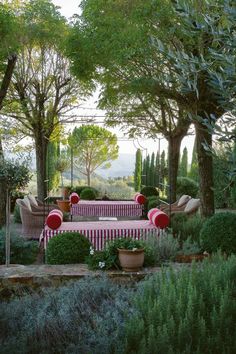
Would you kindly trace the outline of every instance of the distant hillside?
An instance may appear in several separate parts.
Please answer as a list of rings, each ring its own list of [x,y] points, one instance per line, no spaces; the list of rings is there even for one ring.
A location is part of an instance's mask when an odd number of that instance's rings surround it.
[[[111,163],[111,167],[109,169],[105,169],[99,168],[95,171],[94,177],[100,178],[98,177],[100,176],[102,180],[103,178],[107,179],[109,177],[113,178],[114,177],[120,177],[133,175],[134,170],[135,166],[135,155],[131,154],[119,154],[119,158]],[[31,166],[30,166],[32,170],[35,170],[36,168],[35,153],[33,152],[32,151],[31,156],[32,161]],[[80,174],[74,167],[74,178],[86,178],[81,174]],[[66,177],[64,178],[70,179],[70,167],[67,172],[66,172],[62,174]],[[9,153],[8,158],[14,158],[17,156]]]
[[[107,169],[100,169],[100,168],[96,170],[96,174],[102,176],[103,178],[114,177],[120,177],[133,175],[134,170],[135,166],[135,155],[131,154],[120,154],[117,160],[113,161],[111,164],[111,168]]]

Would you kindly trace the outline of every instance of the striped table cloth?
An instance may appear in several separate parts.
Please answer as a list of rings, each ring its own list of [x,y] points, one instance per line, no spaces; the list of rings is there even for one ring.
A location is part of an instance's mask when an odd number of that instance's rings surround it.
[[[142,216],[143,206],[135,201],[88,201],[82,200],[77,204],[72,204],[70,210],[71,216],[77,215],[80,216],[87,216],[108,217],[138,217]]]
[[[102,250],[104,247],[107,240],[113,240],[120,237],[131,237],[135,239],[146,239],[148,235],[159,235],[159,229],[154,226],[149,220],[130,220],[126,221],[101,221],[85,222],[63,222],[61,226],[56,230],[51,230],[46,225],[40,236],[40,242],[44,242],[44,249],[46,249],[48,243],[51,238],[61,233],[66,232],[79,232],[87,237],[92,244],[95,250]]]

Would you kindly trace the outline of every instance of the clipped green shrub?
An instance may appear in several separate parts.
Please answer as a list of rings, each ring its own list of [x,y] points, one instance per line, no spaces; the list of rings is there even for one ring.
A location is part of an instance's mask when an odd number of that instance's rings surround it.
[[[218,257],[212,261],[204,260],[200,267],[195,264],[189,269],[184,268],[180,271],[164,269],[139,285],[139,290],[133,300],[133,315],[127,319],[126,334],[123,339],[126,346],[124,353],[135,354],[144,354],[148,353],[159,354],[175,353],[198,354],[232,354],[236,352],[236,328],[235,324],[236,312],[235,290],[236,286],[236,260],[235,256],[226,260]]]
[[[67,285],[58,289],[45,289],[38,295],[29,295],[13,301],[0,303],[0,342],[1,354],[19,353],[50,354],[52,353],[57,354],[61,353],[70,354],[84,353],[99,354],[124,353],[124,345],[123,336],[126,316],[130,316],[132,312],[132,302],[133,290],[118,286],[104,277],[98,279],[91,277],[75,282],[67,283]]]
[[[72,192],[73,192],[77,193],[80,197],[81,196],[81,192],[85,189],[92,189],[95,193],[97,198],[99,194],[98,190],[92,187],[86,186],[76,186],[72,188]]]
[[[58,235],[50,239],[46,251],[46,263],[51,264],[69,264],[84,263],[85,259],[87,255],[88,257],[91,244],[88,239],[84,236],[77,232],[66,232]]]
[[[157,207],[159,204],[159,198],[155,196],[151,196],[147,198],[148,200],[147,207],[147,211],[148,211],[153,208]]]
[[[232,253],[236,253],[236,214],[231,212],[224,212],[222,213],[218,213],[214,215],[205,222],[201,230],[200,236],[200,240],[202,248],[208,252],[216,252],[219,248],[223,252],[228,254]]]
[[[95,193],[94,189],[87,187],[89,188],[86,188],[82,190],[80,195],[81,199],[88,200],[95,200],[96,198],[96,191]]]
[[[177,180],[177,195],[180,195],[178,196],[185,195],[183,194],[189,195],[194,198],[197,196],[199,190],[199,186],[197,182],[187,177],[178,177]]]
[[[159,196],[159,192],[157,188],[152,186],[145,186],[141,189],[140,193],[146,196],[146,197],[155,196]]]
[[[14,216],[14,222],[17,223],[22,223],[21,217],[20,214],[20,209],[18,204],[15,204],[13,218]]]
[[[10,244],[11,249],[10,262],[13,264],[25,264],[23,265],[31,264],[35,262],[39,251],[38,242],[25,240],[23,237],[19,236],[13,232],[11,232],[11,246]],[[4,264],[5,262],[5,230],[0,230],[0,264]]]

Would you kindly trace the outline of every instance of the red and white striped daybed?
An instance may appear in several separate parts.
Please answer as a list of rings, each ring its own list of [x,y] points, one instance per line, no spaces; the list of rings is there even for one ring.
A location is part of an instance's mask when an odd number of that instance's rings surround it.
[[[155,226],[151,224],[149,220],[127,220],[123,221],[113,221],[73,222],[63,222],[59,228],[55,230],[52,230],[46,225],[40,236],[40,242],[43,242],[45,250],[46,249],[48,241],[53,237],[61,233],[66,232],[78,232],[84,235],[89,239],[93,246],[95,250],[103,250],[106,240],[113,240],[120,237],[131,237],[135,239],[146,239],[149,234],[155,235],[159,236],[160,229]]]
[[[142,216],[143,207],[144,206],[134,201],[94,201],[80,200],[78,204],[71,204],[70,212],[72,217],[75,215],[82,216],[87,216],[108,217],[138,217]]]

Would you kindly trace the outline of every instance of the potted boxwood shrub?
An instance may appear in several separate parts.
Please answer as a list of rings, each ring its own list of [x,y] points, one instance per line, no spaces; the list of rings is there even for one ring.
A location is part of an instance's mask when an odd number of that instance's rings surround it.
[[[123,270],[128,272],[133,271],[138,271],[143,267],[144,259],[144,251],[143,242],[142,242],[138,240],[134,240],[131,238],[121,238],[119,242],[118,249],[117,247],[119,261],[121,266]]]

